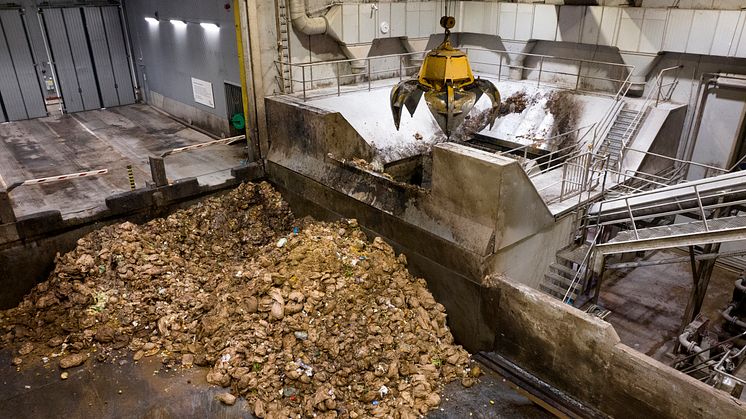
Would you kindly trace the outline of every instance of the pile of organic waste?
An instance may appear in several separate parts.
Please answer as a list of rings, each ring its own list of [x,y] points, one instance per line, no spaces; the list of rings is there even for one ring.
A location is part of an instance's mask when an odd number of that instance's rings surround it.
[[[13,363],[20,368],[42,359],[68,369],[89,362],[105,362],[117,351],[131,351],[131,358],[160,357],[166,369],[208,366],[207,381],[231,389],[219,399],[230,405],[237,396],[244,396],[257,417],[299,416],[357,417],[368,416],[416,417],[439,405],[443,385],[458,378],[469,387],[479,374],[478,367],[470,368],[469,353],[453,343],[443,306],[435,301],[423,281],[408,274],[405,255],[397,255],[380,237],[370,242],[353,220],[330,223],[294,219],[285,202],[269,184],[248,184],[165,217],[139,225],[126,223],[104,227],[81,238],[74,250],[58,258],[48,280],[37,285],[18,307],[0,313],[3,346],[14,351]]]

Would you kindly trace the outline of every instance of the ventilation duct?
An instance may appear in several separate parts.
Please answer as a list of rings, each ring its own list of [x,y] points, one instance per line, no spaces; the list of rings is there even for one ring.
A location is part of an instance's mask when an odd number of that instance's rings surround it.
[[[298,31],[306,35],[325,35],[336,41],[344,55],[349,59],[354,59],[358,60],[362,57],[357,57],[345,44],[330,24],[326,16],[310,17],[307,12],[304,0],[289,0],[290,15],[292,26]],[[351,61],[351,66],[354,72],[361,72],[365,67],[365,61]]]

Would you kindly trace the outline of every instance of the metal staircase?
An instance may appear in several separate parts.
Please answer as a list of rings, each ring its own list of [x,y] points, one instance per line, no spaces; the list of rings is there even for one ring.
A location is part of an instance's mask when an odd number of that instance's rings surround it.
[[[651,191],[629,195],[597,203],[589,211],[589,217],[597,219],[600,226],[614,226],[623,230],[607,242],[596,245],[599,253],[605,255],[628,252],[643,251],[711,243],[718,243],[746,239],[746,217],[740,212],[733,214],[733,209],[741,209],[746,202],[746,176],[742,171],[699,180],[681,183]],[[651,220],[681,215],[694,220],[694,221],[662,226],[653,226],[641,228],[639,226]]]
[[[587,264],[584,262],[591,247],[591,243],[586,243],[582,245],[572,245],[560,250],[556,254],[556,261],[550,264],[548,270],[539,286],[540,290],[549,295],[573,305],[577,302],[579,296],[585,287],[586,278],[585,271]]]
[[[636,134],[645,118],[647,111],[642,112],[628,109],[626,103],[619,112],[606,137],[604,151],[609,154],[608,168],[620,172],[620,165],[623,154],[623,149]]]

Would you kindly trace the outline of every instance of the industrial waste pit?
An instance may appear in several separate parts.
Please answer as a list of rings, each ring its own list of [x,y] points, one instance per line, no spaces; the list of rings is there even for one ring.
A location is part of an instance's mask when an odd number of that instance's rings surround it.
[[[19,376],[27,371],[46,370],[50,381],[63,380],[96,363],[122,366],[129,363],[156,364],[155,375],[205,367],[206,382],[225,388],[214,396],[228,406],[243,398],[242,405],[258,417],[318,416],[365,417],[370,416],[417,417],[440,406],[444,385],[455,380],[468,389],[479,382],[480,368],[465,350],[453,342],[444,307],[433,299],[423,280],[412,276],[406,269],[407,260],[379,238],[369,240],[353,219],[324,224],[308,218],[295,219],[279,194],[268,183],[248,184],[170,215],[139,225],[128,223],[107,226],[82,237],[73,251],[59,257],[48,280],[37,285],[17,307],[0,313],[3,346]]]

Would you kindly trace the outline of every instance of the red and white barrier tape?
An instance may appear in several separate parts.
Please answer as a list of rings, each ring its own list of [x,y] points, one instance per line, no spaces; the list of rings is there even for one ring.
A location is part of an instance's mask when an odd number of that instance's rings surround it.
[[[160,157],[165,157],[169,155],[177,153],[191,150],[218,144],[224,144],[239,140],[245,139],[245,135],[238,135],[240,136],[231,137],[220,139],[198,144],[177,148],[164,152]]]
[[[20,186],[27,185],[32,185],[46,183],[51,183],[59,181],[68,180],[85,177],[92,176],[107,174],[109,169],[98,169],[96,170],[88,171],[62,175],[26,180],[21,182],[17,182],[11,185],[7,190],[9,192],[14,189]]]

